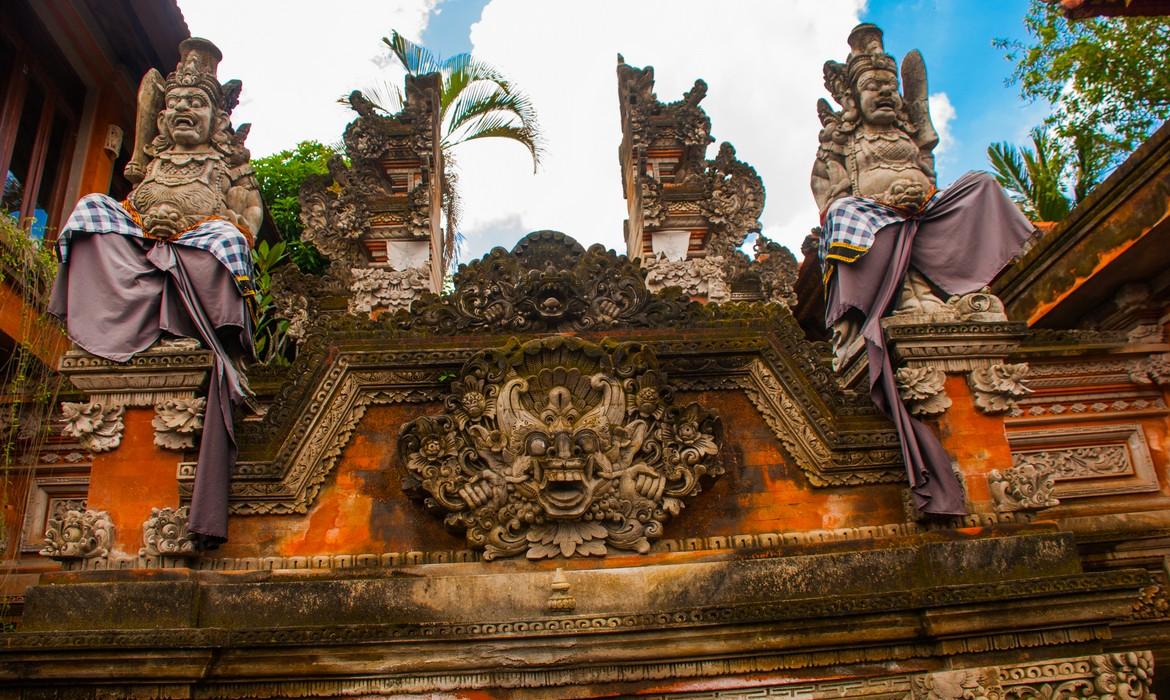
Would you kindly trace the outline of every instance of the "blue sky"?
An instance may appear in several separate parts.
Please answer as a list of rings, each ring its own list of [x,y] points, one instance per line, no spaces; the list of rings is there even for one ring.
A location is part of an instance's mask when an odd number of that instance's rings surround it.
[[[987,169],[986,150],[989,143],[1005,140],[1021,143],[1027,139],[1027,132],[1048,116],[1047,104],[1029,104],[1019,98],[1018,86],[1006,84],[1013,67],[991,41],[997,38],[1027,40],[1023,22],[1029,0],[869,0],[860,19],[879,25],[886,33],[886,49],[900,60],[910,49],[919,48],[927,63],[931,93],[946,92],[959,117],[952,124],[950,148],[938,158],[940,180],[949,182],[970,169]],[[440,0],[421,38],[424,45],[445,56],[473,50],[469,32],[490,0]]]

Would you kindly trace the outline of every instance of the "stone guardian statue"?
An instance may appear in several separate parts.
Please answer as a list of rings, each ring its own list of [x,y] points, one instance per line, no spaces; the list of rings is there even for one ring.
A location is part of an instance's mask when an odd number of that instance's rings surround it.
[[[933,151],[940,139],[930,119],[926,70],[921,54],[915,49],[904,58],[900,84],[895,59],[884,51],[882,30],[871,24],[860,24],[848,36],[850,52],[845,63],[829,61],[824,64],[825,86],[841,108],[837,111],[823,98],[816,105],[822,126],[810,184],[822,217],[819,253],[826,290],[826,326],[832,329],[835,355],[840,363],[862,344],[868,356],[871,396],[898,426],[916,507],[924,513],[951,515],[966,513],[961,489],[939,441],[927,426],[910,417],[898,396],[881,320],[891,314],[901,322],[934,323],[963,320],[961,297],[982,290],[1016,256],[1034,229],[986,173],[967,173],[945,190],[938,190]]]
[[[262,223],[263,207],[244,143],[248,124],[235,131],[229,121],[241,87],[239,80],[220,85],[216,70],[223,55],[206,39],[190,38],[179,44],[180,62],[165,80],[154,68],[144,76],[139,89],[134,152],[124,174],[135,186],[123,203],[99,193],[81,198],[56,241],[61,262],[49,311],[65,321],[69,337],[85,351],[121,363],[166,337],[196,337],[215,354],[191,508],[190,529],[206,546],[226,540],[228,479],[236,454],[230,409],[250,396],[239,367],[253,355],[250,301],[254,298],[251,258],[253,236]]]

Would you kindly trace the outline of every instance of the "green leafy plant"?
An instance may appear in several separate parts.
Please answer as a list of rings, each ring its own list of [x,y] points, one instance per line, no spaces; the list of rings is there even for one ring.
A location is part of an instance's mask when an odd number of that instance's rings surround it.
[[[1019,84],[1023,98],[1042,99],[1054,104],[1054,112],[1047,122],[1057,136],[1070,138],[1106,135],[1120,145],[1113,158],[1132,150],[1170,115],[1170,17],[1102,17],[1069,21],[1056,5],[1037,0],[1032,1],[1024,23],[1032,39],[1030,43],[1000,39],[995,42],[1016,65],[1012,80]],[[1059,144],[1072,150],[1073,143]]]
[[[303,227],[300,221],[299,193],[302,183],[310,176],[328,173],[328,160],[337,153],[336,149],[316,141],[302,141],[293,150],[285,150],[269,156],[253,160],[252,165],[265,203],[276,227],[287,247],[290,259],[303,271],[317,274],[323,271],[327,264],[325,258],[311,245],[301,239]]]
[[[253,250],[254,281],[256,292],[257,319],[254,331],[254,337],[257,356],[260,362],[270,365],[285,365],[289,363],[292,349],[287,331],[290,323],[287,319],[278,317],[275,301],[272,291],[272,272],[290,258],[285,241],[271,245],[266,241],[261,241]]]

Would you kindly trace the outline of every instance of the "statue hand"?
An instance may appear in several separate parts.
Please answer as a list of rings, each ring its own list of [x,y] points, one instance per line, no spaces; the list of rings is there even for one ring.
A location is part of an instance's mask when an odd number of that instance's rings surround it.
[[[665,489],[666,479],[662,476],[644,464],[639,463],[626,470],[621,476],[620,490],[627,494],[635,494],[652,501],[656,501],[660,499]]]

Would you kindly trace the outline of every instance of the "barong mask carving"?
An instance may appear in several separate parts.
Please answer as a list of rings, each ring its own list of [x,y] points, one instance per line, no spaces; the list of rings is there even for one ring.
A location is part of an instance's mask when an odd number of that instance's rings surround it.
[[[839,197],[852,195],[868,198],[896,208],[916,209],[927,201],[936,184],[933,150],[938,142],[938,135],[932,124],[929,112],[926,70],[921,54],[915,49],[903,58],[901,94],[895,59],[884,52],[882,31],[873,24],[861,24],[853,30],[847,40],[851,48],[846,64],[828,60],[824,65],[825,86],[842,109],[836,112],[823,97],[816,106],[822,125],[820,141],[812,176],[812,187],[818,206],[822,211]]]
[[[175,71],[165,79],[153,68],[144,76],[139,89],[134,155],[124,170],[126,176],[135,186],[127,200],[149,236],[165,239],[177,238],[187,230],[212,217],[223,218],[247,235],[258,231],[263,215],[260,193],[249,163],[250,154],[244,146],[249,124],[233,131],[228,117],[238,101],[241,84],[237,79],[220,86],[215,74],[222,55],[212,42],[194,37],[180,43],[180,60]]]
[[[593,343],[570,337],[551,337],[482,352],[467,362],[445,399],[446,414],[419,418],[402,427],[397,448],[407,472],[406,488],[433,509],[445,513],[447,526],[466,531],[467,544],[485,551],[485,560],[524,554],[530,559],[605,555],[610,547],[644,553],[661,534],[665,520],[683,509],[683,499],[700,493],[700,477],[716,477],[724,472],[719,458],[722,430],[719,417],[695,403],[677,407],[652,350],[639,343]]]

